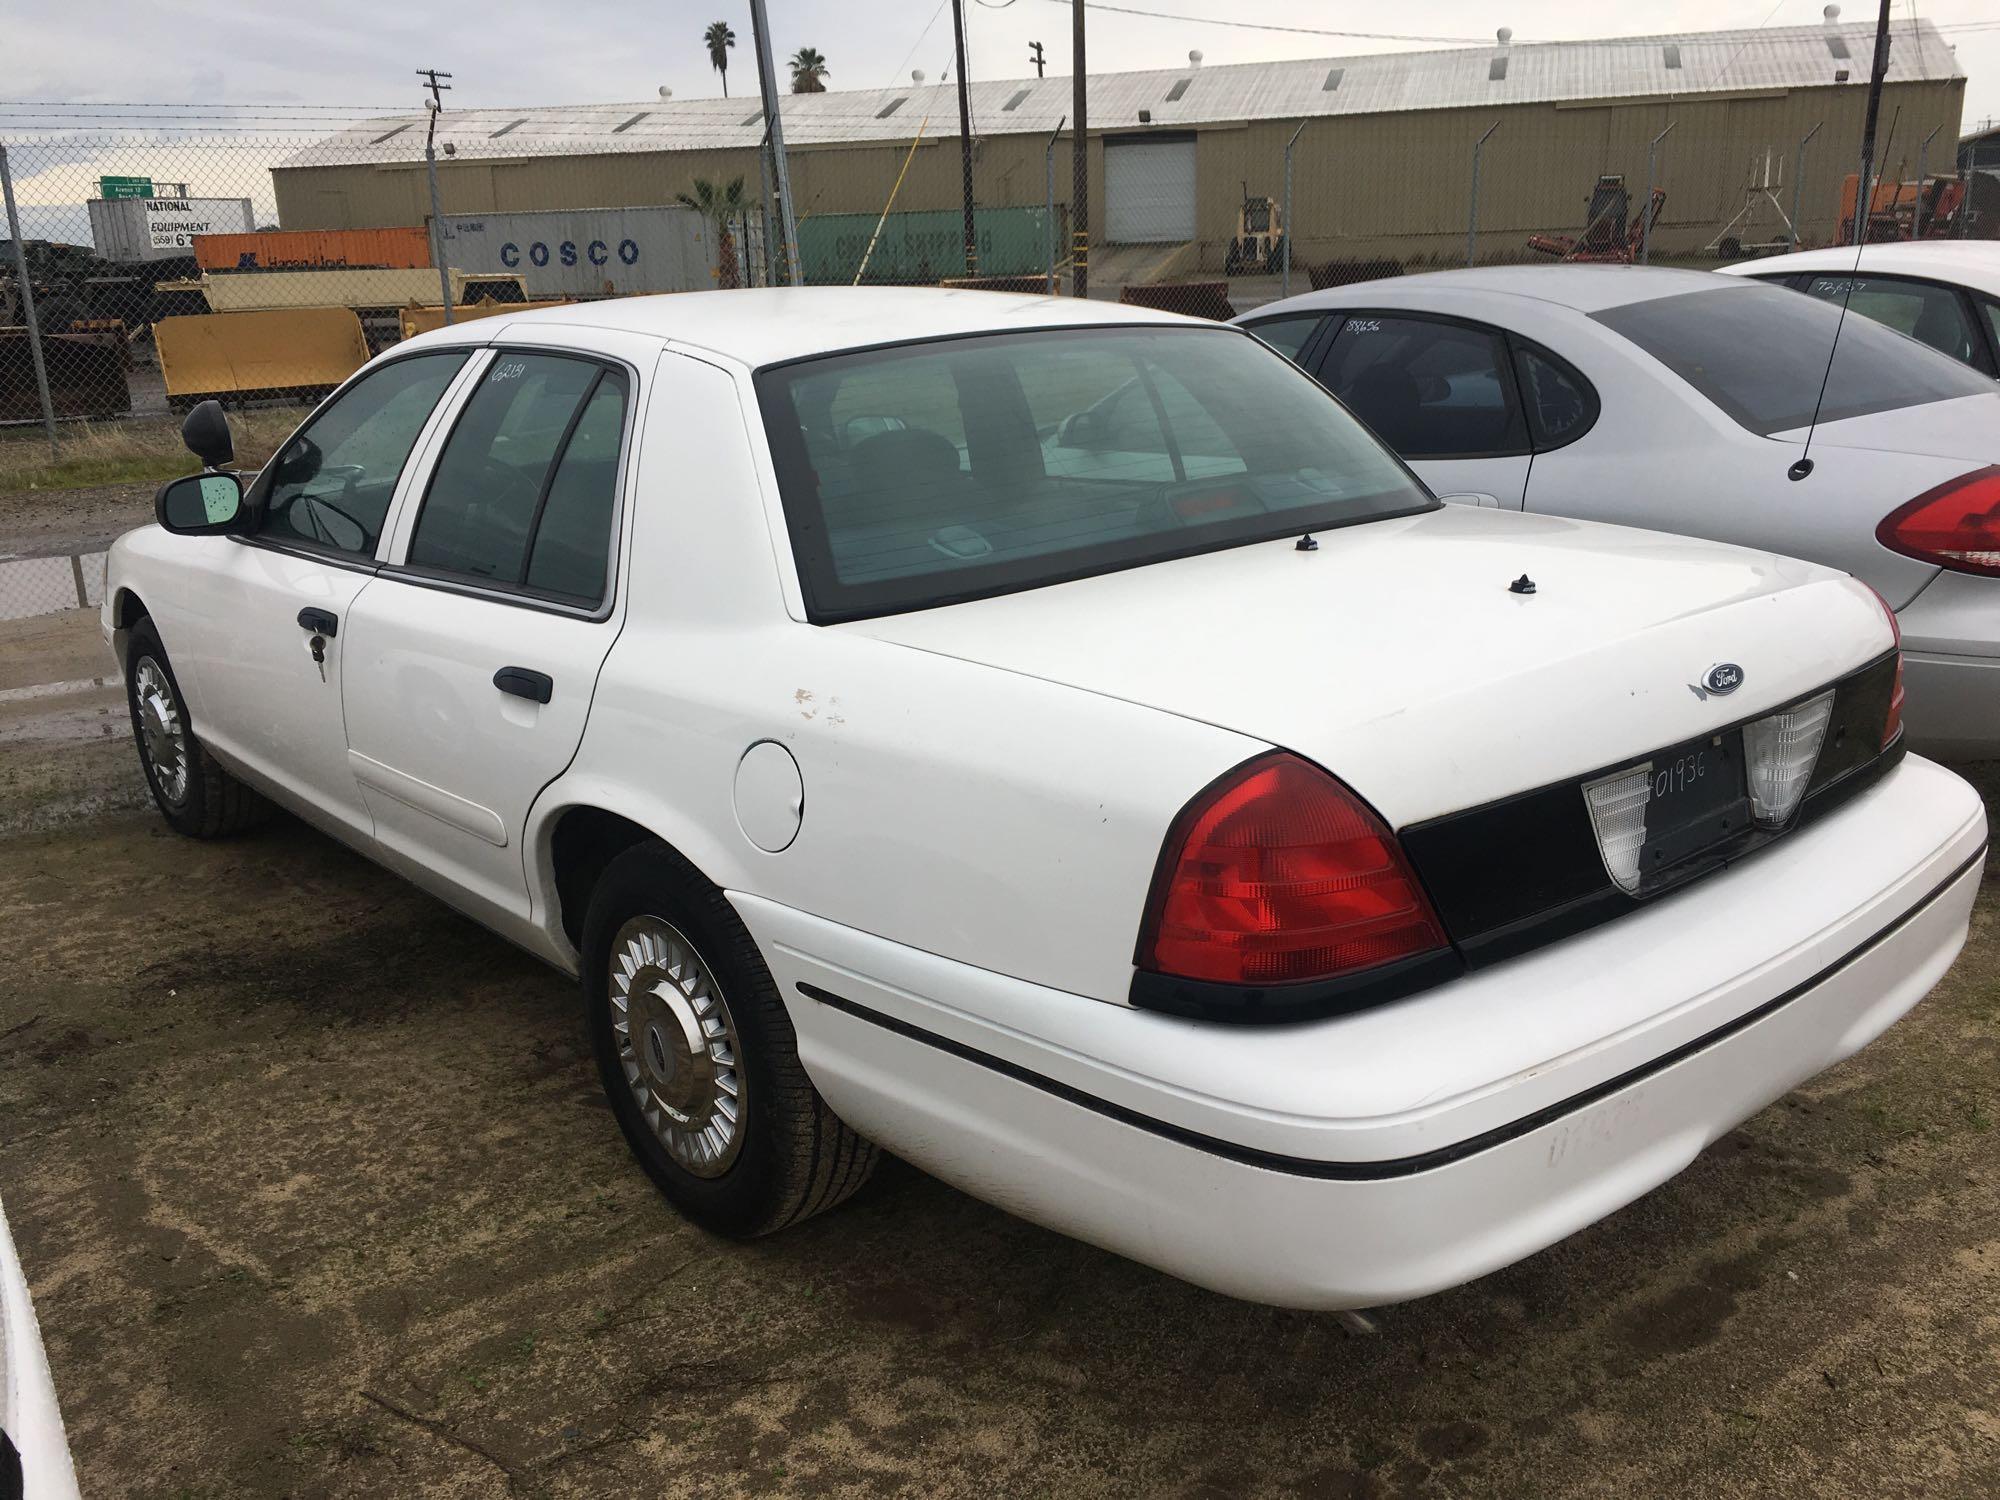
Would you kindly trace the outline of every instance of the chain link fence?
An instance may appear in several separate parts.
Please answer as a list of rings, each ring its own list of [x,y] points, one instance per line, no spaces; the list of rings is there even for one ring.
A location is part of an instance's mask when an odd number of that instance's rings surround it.
[[[213,396],[279,433],[372,355],[426,329],[530,306],[650,294],[788,284],[969,286],[1122,300],[1222,319],[1315,287],[1472,263],[1639,262],[1695,266],[1852,239],[1865,90],[1825,88],[1620,104],[1541,103],[1154,127],[1148,112],[1089,122],[1081,211],[1070,121],[1008,116],[1030,90],[1007,85],[976,112],[968,143],[947,90],[934,88],[786,100],[785,204],[769,128],[755,99],[551,110],[381,111],[309,104],[221,110],[139,105],[48,105],[0,118],[10,213],[0,261],[0,555],[23,494],[99,477],[133,492],[185,464],[176,413]],[[1876,238],[2000,233],[2000,178],[1956,172],[1961,77],[1890,86],[1864,234]],[[40,606],[54,585],[8,583],[0,556],[0,618]]]

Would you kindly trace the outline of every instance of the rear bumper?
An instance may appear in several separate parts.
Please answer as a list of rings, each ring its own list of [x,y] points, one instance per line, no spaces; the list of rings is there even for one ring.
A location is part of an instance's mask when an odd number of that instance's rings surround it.
[[[1986,837],[1983,808],[1960,780],[1912,759],[1837,815],[1625,920],[1387,1007],[1307,1025],[1250,1030],[1183,1021],[1039,989],[846,930],[748,896],[732,896],[782,984],[810,1074],[834,1109],[863,1133],[967,1191],[1027,1217],[1229,1295],[1308,1309],[1370,1306],[1422,1295],[1481,1276],[1583,1227],[1665,1180],[1742,1119],[1879,1034],[1935,984],[1962,946]]]

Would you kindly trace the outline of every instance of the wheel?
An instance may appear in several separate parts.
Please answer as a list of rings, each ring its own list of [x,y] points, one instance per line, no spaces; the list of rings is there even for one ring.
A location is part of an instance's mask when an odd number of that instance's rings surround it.
[[[169,659],[150,617],[141,619],[132,627],[128,642],[126,675],[129,707],[140,762],[156,804],[170,825],[185,835],[205,839],[235,834],[266,821],[272,807],[262,796],[230,775],[199,741],[189,724],[182,696]]]
[[[845,1126],[817,1094],[798,1059],[796,1036],[774,982],[749,934],[721,892],[666,846],[649,841],[614,858],[592,892],[584,927],[582,980],[588,1027],[604,1087],[629,1146],[675,1208],[702,1228],[741,1239],[763,1235],[833,1207],[856,1191],[873,1171],[877,1149]]]
[[[1230,243],[1226,256],[1225,265],[1225,275],[1234,277],[1240,273],[1242,262],[1241,242],[1233,238]]]
[[[1722,259],[1732,261],[1742,258],[1744,253],[1744,248],[1740,239],[1734,236],[1726,236],[1719,243],[1718,250]]]

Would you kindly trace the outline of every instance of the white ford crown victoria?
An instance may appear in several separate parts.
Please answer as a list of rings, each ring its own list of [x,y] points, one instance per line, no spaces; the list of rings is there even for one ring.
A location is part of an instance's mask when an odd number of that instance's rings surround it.
[[[113,547],[103,624],[125,670],[144,771],[168,820],[198,837],[235,831],[277,801],[581,980],[590,1031],[614,1112],[639,1159],[685,1214],[728,1234],[767,1232],[841,1200],[884,1147],[1007,1209],[1229,1294],[1309,1308],[1375,1305],[1461,1283],[1551,1243],[1663,1181],[1747,1115],[1878,1034],[1932,987],[1962,945],[1987,836],[1981,803],[1959,779],[1903,750],[1893,619],[1869,588],[1831,569],[1721,544],[1438,502],[1315,383],[1243,331],[1108,305],[963,292],[811,290],[683,295],[503,316],[405,342],[358,373],[239,491],[219,410],[197,409],[187,435],[211,469],[161,489],[160,520]]]

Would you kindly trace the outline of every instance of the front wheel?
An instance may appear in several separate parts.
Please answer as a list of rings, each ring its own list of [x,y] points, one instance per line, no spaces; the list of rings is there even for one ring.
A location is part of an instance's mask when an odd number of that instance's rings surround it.
[[[187,836],[208,839],[242,831],[267,820],[272,807],[259,794],[230,775],[203,746],[190,725],[180,687],[164,647],[150,618],[141,618],[131,629],[126,652],[128,705],[142,769],[157,806],[171,826]]]
[[[752,939],[722,894],[665,845],[646,842],[611,862],[592,895],[584,927],[583,986],[589,1032],[605,1090],[629,1146],[672,1204],[690,1220],[712,1231],[743,1239],[765,1234],[830,1208],[856,1191],[871,1174],[878,1152],[834,1116],[804,1073],[788,1013]]]

